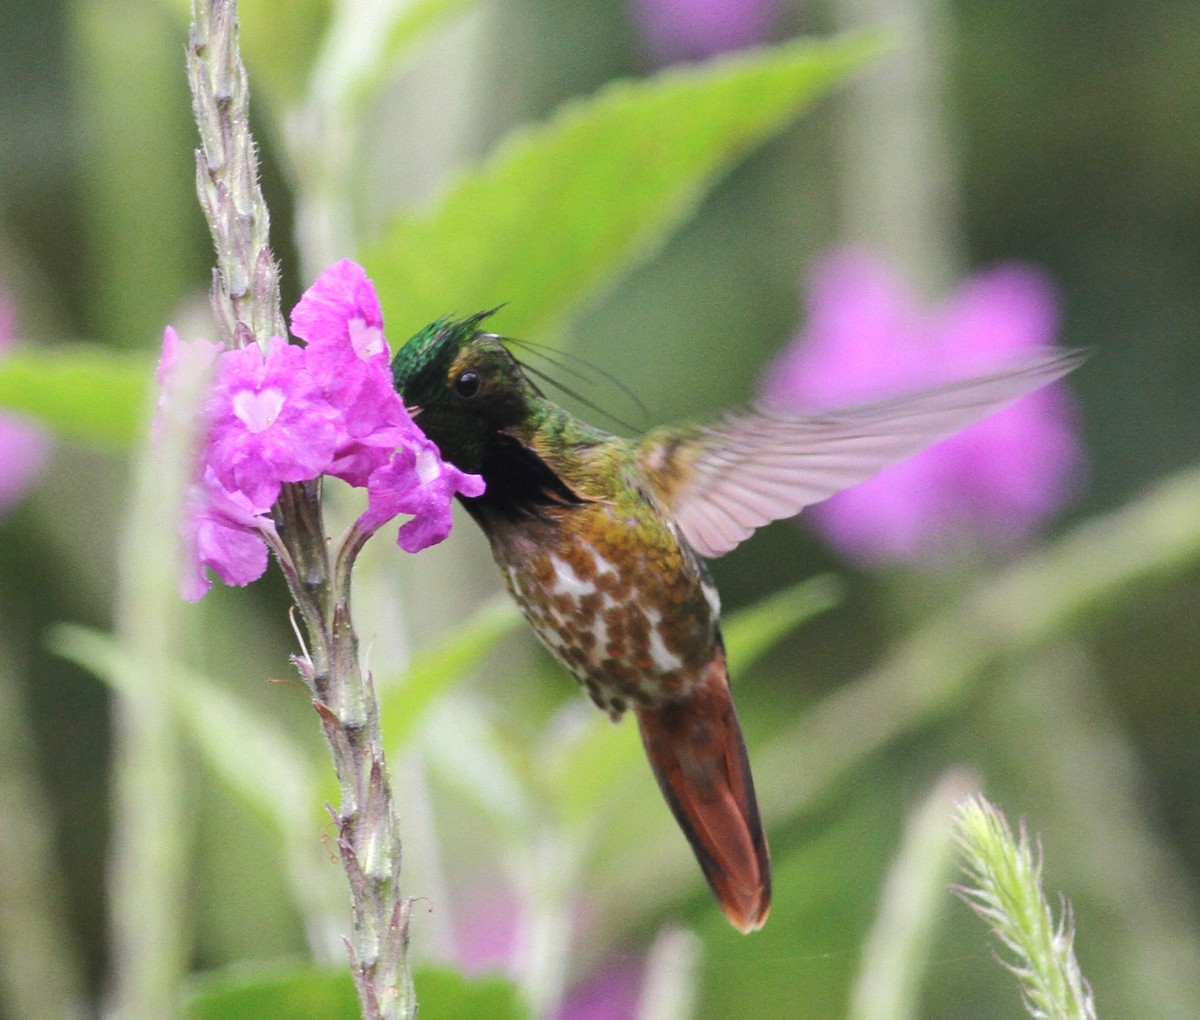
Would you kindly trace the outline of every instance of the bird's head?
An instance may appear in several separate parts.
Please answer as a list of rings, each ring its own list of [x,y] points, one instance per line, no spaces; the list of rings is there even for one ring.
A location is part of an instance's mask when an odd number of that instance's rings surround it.
[[[481,331],[480,324],[495,309],[458,320],[440,319],[421,330],[402,347],[392,360],[393,384],[422,430],[437,444],[443,457],[465,471],[478,472],[489,443],[500,433],[517,429],[529,420],[537,393],[514,358],[497,335]]]

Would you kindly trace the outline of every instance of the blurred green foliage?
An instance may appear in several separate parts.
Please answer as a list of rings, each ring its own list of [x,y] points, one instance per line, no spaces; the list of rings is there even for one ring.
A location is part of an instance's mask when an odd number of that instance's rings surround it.
[[[949,96],[957,125],[965,234],[973,264],[1018,258],[1046,266],[1063,288],[1063,342],[1097,352],[1076,381],[1090,456],[1090,485],[1062,529],[1078,528],[1007,605],[1042,607],[1026,595],[1058,580],[1077,591],[1109,571],[1123,578],[1009,655],[1005,643],[948,696],[915,706],[917,685],[855,686],[855,676],[918,675],[928,650],[947,673],[998,617],[964,615],[960,587],[853,575],[805,531],[778,524],[713,568],[732,611],[827,569],[845,577],[840,604],[789,636],[759,606],[765,656],[734,675],[752,757],[761,761],[777,875],[776,910],[763,934],[742,939],[716,915],[642,765],[632,728],[574,720],[575,689],[513,629],[509,609],[467,611],[409,635],[417,656],[380,672],[388,730],[411,800],[412,882],[440,903],[414,926],[414,944],[439,960],[452,956],[446,916],[466,911],[470,891],[513,884],[550,839],[564,840],[576,881],[608,919],[575,954],[573,980],[614,946],[640,950],[659,921],[681,915],[703,935],[701,1016],[842,1017],[905,814],[949,763],[974,766],[993,799],[1043,835],[1049,877],[1075,904],[1079,955],[1104,1015],[1195,1016],[1194,960],[1163,968],[1195,947],[1200,869],[1200,688],[1194,681],[1200,619],[1195,550],[1160,538],[1192,528],[1164,499],[1096,536],[1087,523],[1141,496],[1151,483],[1196,462],[1195,393],[1200,377],[1200,8],[1183,0],[1058,4],[957,0],[949,5]],[[708,415],[750,396],[762,364],[795,328],[805,266],[836,239],[838,103],[828,102],[754,154],[728,133],[741,108],[712,92],[703,112],[687,94],[693,71],[644,102],[637,85],[607,85],[586,121],[579,102],[616,77],[645,77],[624,4],[441,3],[414,6],[428,33],[389,36],[378,71],[350,98],[368,126],[355,182],[365,260],[379,280],[394,344],[429,316],[509,300],[501,325],[534,340],[560,340],[636,388],[653,422]],[[191,324],[212,264],[193,194],[182,3],[0,3],[0,133],[0,278],[18,299],[26,352],[0,363],[0,400],[60,422],[63,446],[44,484],[0,525],[0,642],[27,704],[70,936],[97,996],[110,950],[102,916],[109,742],[102,686],[52,651],[73,634],[73,657],[98,665],[94,632],[51,630],[64,621],[104,630],[112,624],[119,520],[127,494],[128,462],[93,446],[125,449],[149,410],[148,374],[165,323]],[[306,700],[285,683],[292,641],[277,580],[247,592],[214,592],[197,611],[176,694],[190,733],[195,970],[277,962],[307,951],[336,964],[306,921],[340,903],[310,772],[328,768]],[[277,241],[290,287],[298,288],[293,189],[281,118],[303,98],[332,4],[245,2],[246,41]],[[1016,996],[972,918],[948,896],[919,1015],[950,1018],[1015,1016]],[[664,176],[632,223],[611,225],[606,214],[628,180],[596,193],[564,192],[559,206],[534,202],[590,147],[617,172],[665,139],[687,169],[657,158]],[[801,48],[784,48],[761,72],[784,85],[754,132],[773,131],[823,78],[790,71]],[[470,1016],[458,978],[417,975],[428,1016]],[[819,738],[834,719],[829,773],[798,776],[794,733]],[[294,1015],[334,1015],[348,988],[343,978],[301,993]],[[595,230],[564,243],[555,221],[591,200]],[[420,135],[418,109],[444,110],[460,131],[449,141]],[[828,7],[796,5],[780,32],[826,29]],[[190,1016],[239,1015],[217,994],[265,994],[261,987],[198,996]],[[470,183],[450,182],[512,128],[541,121],[495,151]],[[745,159],[701,202],[694,175]],[[246,759],[304,762],[280,780]],[[395,166],[406,149],[430,171],[422,183]],[[484,1016],[504,1016],[509,985],[493,986]],[[479,546],[470,562],[444,569],[492,574]],[[65,341],[107,347],[84,362]],[[862,55],[854,42],[837,51],[844,67]],[[392,560],[402,591],[416,568]],[[624,276],[615,262],[654,255]],[[554,155],[572,130],[579,148]],[[1120,573],[1141,555],[1153,567]],[[314,890],[332,882],[332,907]],[[621,398],[597,383],[601,404]]]

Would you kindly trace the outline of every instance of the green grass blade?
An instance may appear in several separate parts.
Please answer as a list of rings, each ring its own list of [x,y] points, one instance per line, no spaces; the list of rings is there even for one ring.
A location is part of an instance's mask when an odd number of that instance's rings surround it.
[[[752,666],[780,640],[805,621],[836,606],[841,594],[841,584],[833,574],[822,574],[772,594],[756,603],[728,616],[723,624],[730,674],[736,677]]]
[[[511,600],[505,595],[486,604],[447,640],[417,657],[401,678],[380,684],[380,717],[385,747],[392,749],[402,746],[411,735],[421,715],[434,699],[481,662],[501,639],[513,631],[522,618]]]

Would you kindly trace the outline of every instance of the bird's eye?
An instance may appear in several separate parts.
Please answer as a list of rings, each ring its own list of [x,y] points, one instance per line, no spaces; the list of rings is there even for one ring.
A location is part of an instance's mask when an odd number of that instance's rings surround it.
[[[479,374],[472,370],[465,370],[455,380],[454,387],[456,392],[461,398],[468,399],[473,397],[479,392],[481,381]]]

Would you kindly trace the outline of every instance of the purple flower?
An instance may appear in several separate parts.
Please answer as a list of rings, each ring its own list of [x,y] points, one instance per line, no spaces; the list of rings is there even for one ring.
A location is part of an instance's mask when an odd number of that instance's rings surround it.
[[[626,1020],[636,1015],[644,971],[641,960],[624,957],[614,957],[606,967],[589,976],[569,994],[557,1013],[555,1020]]]
[[[0,416],[0,514],[7,511],[17,503],[41,473],[48,461],[52,444],[49,436],[42,430],[18,417],[6,414]],[[14,309],[7,295],[0,290],[0,354],[12,346],[16,333],[16,318]]]
[[[200,482],[195,483],[189,491],[185,513],[184,542],[184,569],[181,579],[181,594],[189,601],[198,601],[212,586],[204,568],[209,567],[227,584],[241,586],[258,579],[267,570],[268,554],[262,533],[275,530],[273,523],[266,515],[271,505],[256,505],[243,492],[226,490],[209,467]]]
[[[226,351],[201,341],[185,346],[168,326],[158,373],[161,392],[155,422],[171,411],[173,369],[189,350],[216,361],[216,379],[204,409],[206,419],[199,480],[190,491],[184,531],[186,560],[182,589],[186,599],[199,599],[211,586],[204,569],[211,568],[226,583],[240,585],[260,577],[267,565],[266,538],[274,537],[274,524],[267,515],[285,482],[311,481],[326,473],[368,490],[368,509],[359,519],[360,529],[369,535],[400,512],[414,517],[400,528],[399,545],[413,553],[443,540],[451,528],[450,503],[456,494],[475,496],[483,492],[483,480],[442,461],[434,444],[417,427],[394,389],[380,310],[374,287],[361,267],[345,259],[324,271],[293,310],[293,330],[308,343],[302,348],[273,336],[264,354],[258,346]]]
[[[414,519],[400,526],[397,543],[407,552],[415,553],[443,540],[451,530],[450,502],[457,492],[470,497],[481,495],[485,488],[481,476],[465,473],[440,458],[436,446],[423,437],[419,443],[410,443],[399,448],[389,463],[373,472],[368,482],[368,509],[359,519],[359,527],[369,534],[400,513],[414,515]]]
[[[383,331],[382,317],[374,286],[361,266],[344,259],[325,270],[292,311],[292,330],[306,341],[310,375],[341,414],[341,431],[335,457],[325,471],[368,490],[368,510],[359,518],[359,527],[369,535],[401,512],[415,517],[399,529],[399,545],[412,554],[443,540],[451,529],[450,503],[456,493],[473,496],[483,493],[483,481],[479,476],[467,475],[441,460],[436,447],[415,425],[394,388],[390,368],[390,353]]]
[[[223,345],[200,339],[187,343],[181,340],[173,327],[167,326],[164,330],[162,350],[156,372],[156,382],[159,389],[151,431],[153,438],[158,440],[176,400],[176,389],[179,384],[178,374],[186,361],[194,358],[194,364],[187,367],[199,374],[209,372],[218,355],[224,350]]]
[[[207,459],[217,479],[228,489],[242,492],[256,505],[269,506],[277,499],[282,483],[314,479],[330,466],[341,434],[339,413],[323,396],[306,369],[306,352],[278,337],[272,337],[265,355],[256,345],[223,353],[218,360],[216,382],[210,402],[211,427]]]
[[[490,876],[486,889],[476,889],[466,895],[463,904],[455,911],[454,952],[456,966],[465,975],[474,977],[490,973],[502,973],[514,978],[518,977],[520,952],[527,926],[518,896],[497,876]]]
[[[327,400],[341,412],[342,433],[328,473],[358,487],[365,486],[372,472],[387,464],[394,448],[422,437],[394,389],[390,368],[390,353],[383,330],[382,315],[375,289],[362,267],[349,260],[342,260],[325,270],[294,307],[291,320],[293,333],[307,342],[307,369]]]
[[[678,60],[702,58],[762,43],[768,38],[781,8],[780,0],[632,0],[634,18],[649,54],[657,62],[664,63]]]
[[[859,254],[841,253],[826,259],[813,274],[808,329],[778,357],[764,381],[763,398],[767,405],[795,411],[838,406],[947,382],[994,369],[1014,355],[1053,343],[1056,324],[1055,297],[1047,280],[1035,270],[1018,266],[1003,266],[969,280],[950,300],[931,310],[921,309],[881,263]],[[868,565],[916,559],[943,551],[965,540],[992,546],[1011,545],[1029,534],[1067,498],[1082,457],[1072,429],[1072,409],[1063,387],[1049,385],[953,437],[812,509],[813,517],[830,541],[848,556]]]
[[[348,259],[343,259],[327,268],[305,293],[292,311],[291,322],[293,335],[320,348],[322,359],[328,362],[342,362],[380,360],[386,363],[390,354],[384,334],[382,313],[373,284],[361,266]]]
[[[200,599],[212,585],[204,569],[209,566],[228,584],[243,585],[261,576],[267,566],[267,551],[262,535],[275,526],[265,516],[271,504],[256,504],[244,493],[225,489],[210,466],[206,466],[200,479],[190,486],[185,502],[182,541],[181,595],[190,602]],[[160,390],[152,430],[157,439],[174,404],[181,370],[200,372],[207,370],[223,351],[223,346],[200,339],[186,344],[170,326],[164,330],[163,348],[156,375]]]

